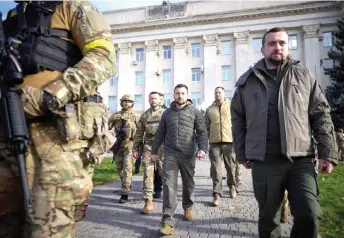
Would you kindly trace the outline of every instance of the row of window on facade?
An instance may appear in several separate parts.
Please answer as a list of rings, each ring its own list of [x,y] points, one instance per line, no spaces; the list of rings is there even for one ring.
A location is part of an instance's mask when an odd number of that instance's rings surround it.
[[[232,41],[230,40],[225,40],[220,42],[220,51],[222,55],[228,55],[232,54]],[[325,48],[334,46],[334,42],[333,33],[331,32],[324,32],[323,35],[323,45]],[[257,53],[261,52],[262,40],[261,36],[260,38],[253,38],[252,41],[252,52]],[[201,43],[192,43],[191,46],[191,56],[194,57],[201,57]],[[165,45],[162,49],[162,58],[165,59],[171,59],[172,57],[172,46],[170,45]],[[298,49],[298,42],[297,35],[289,35],[289,46],[291,50],[295,50]],[[136,48],[136,60],[137,62],[144,61],[144,48]]]
[[[221,65],[222,76],[222,80],[225,81],[231,81],[232,79],[232,69],[230,65],[223,65],[222,67]],[[197,68],[191,68],[191,81],[194,82],[200,82],[201,80],[201,75],[203,72],[203,67],[199,67]],[[162,77],[163,83],[172,83],[172,70],[170,69],[163,69],[162,72]],[[144,71],[135,71],[135,84],[138,85],[144,85],[144,81],[145,75]],[[110,85],[112,86],[116,85],[117,81],[117,77],[111,77],[110,80]]]
[[[141,94],[137,94],[139,95],[135,95],[135,99],[134,110],[139,111],[143,111],[144,109],[144,96]],[[190,97],[190,98],[195,106],[198,107],[201,105],[202,101],[201,93],[199,92],[191,92]],[[108,100],[109,106],[109,111],[113,113],[117,111],[117,96],[109,96]],[[173,94],[169,93],[165,94],[164,95],[164,103],[168,108],[174,99],[173,98]],[[225,97],[231,100],[233,92],[230,90],[226,90],[225,93]]]

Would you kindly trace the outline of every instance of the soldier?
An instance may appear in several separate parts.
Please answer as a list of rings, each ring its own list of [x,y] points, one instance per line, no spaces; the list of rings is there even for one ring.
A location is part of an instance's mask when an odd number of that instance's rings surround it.
[[[0,194],[0,237],[76,237],[74,215],[75,207],[88,199],[93,187],[91,175],[87,165],[99,162],[104,153],[97,144],[105,142],[98,139],[107,136],[106,113],[106,106],[101,102],[102,98],[94,94],[97,87],[115,73],[115,51],[111,38],[110,28],[101,13],[89,1],[21,1],[16,8],[8,13],[4,26],[7,44],[19,43],[17,50],[19,62],[23,70],[24,82],[21,86],[21,96],[30,139],[29,149],[26,158],[26,170],[32,204],[32,208],[25,214],[17,164],[13,155],[3,138],[3,134],[0,130]],[[114,143],[104,144],[105,150]],[[9,41],[9,37],[14,37],[15,41]],[[79,118],[75,115],[79,111]],[[95,153],[98,149],[102,153]]]
[[[344,135],[343,130],[341,127],[338,132],[336,134],[338,147],[339,159],[339,160],[344,161]]]
[[[109,129],[114,128],[117,139],[119,138],[119,133],[124,133],[124,137],[122,141],[118,141],[115,143],[120,143],[119,150],[114,152],[114,160],[116,163],[118,173],[121,179],[122,185],[121,196],[118,203],[124,203],[128,202],[128,196],[131,188],[132,174],[133,160],[132,151],[134,135],[136,131],[137,121],[137,115],[133,112],[134,100],[134,96],[126,94],[121,98],[120,103],[122,107],[121,111],[114,113],[109,119]]]
[[[158,172],[158,176],[162,176],[162,166],[163,146],[160,147],[159,152],[159,159],[156,161],[152,161],[150,155],[151,157],[152,142],[154,138],[156,132],[159,125],[160,120],[164,110],[161,105],[161,98],[159,92],[151,92],[149,95],[149,100],[150,108],[143,113],[140,118],[138,124],[136,133],[134,137],[134,141],[133,152],[134,158],[138,157],[139,144],[143,142],[144,143],[143,156],[143,170],[144,174],[143,185],[143,196],[145,200],[145,204],[141,212],[143,214],[147,214],[153,211],[153,190],[154,172],[155,168]]]

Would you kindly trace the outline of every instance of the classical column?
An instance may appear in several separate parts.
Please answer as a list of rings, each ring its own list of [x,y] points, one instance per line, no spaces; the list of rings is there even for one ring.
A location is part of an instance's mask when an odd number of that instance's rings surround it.
[[[133,75],[129,72],[131,72],[131,43],[129,42],[127,43],[119,43],[118,46],[119,52],[118,50],[119,57],[118,78],[118,85],[117,90],[118,88],[117,97],[117,107],[119,110],[120,106],[120,101],[119,99],[125,94],[133,94],[134,92],[134,85],[135,83]]]
[[[178,38],[173,38],[174,48],[174,54],[173,61],[174,59],[173,74],[173,85],[175,86],[178,84],[185,84],[189,86],[188,84],[190,80],[187,80],[186,76],[187,71],[186,64],[186,50],[187,38],[185,37],[176,37]]]
[[[148,100],[148,96],[150,92],[155,91],[161,92],[162,88],[162,77],[161,75],[161,80],[157,80],[159,76],[157,72],[161,69],[158,68],[158,40],[150,40],[145,42],[145,72],[144,93],[144,110],[148,109],[150,106]]]
[[[319,38],[319,34],[320,25],[309,25],[307,26],[302,26],[302,30],[304,34],[304,53],[305,65],[316,77],[321,86],[324,86],[323,78],[325,78],[321,75],[322,69],[321,71],[320,60],[320,54],[319,49],[320,51]]]
[[[203,67],[204,81],[203,86],[204,100],[203,100],[208,106],[214,99],[214,91],[215,87],[219,86],[219,79],[217,79],[216,74],[217,76],[216,72],[217,60],[216,62],[217,55],[218,35],[216,34],[213,34],[209,35],[205,35],[203,36],[204,44],[204,63]]]
[[[248,70],[249,66],[249,44],[248,46],[249,33],[247,30],[246,32],[242,32],[234,33],[235,45],[235,80],[238,80],[240,76]]]

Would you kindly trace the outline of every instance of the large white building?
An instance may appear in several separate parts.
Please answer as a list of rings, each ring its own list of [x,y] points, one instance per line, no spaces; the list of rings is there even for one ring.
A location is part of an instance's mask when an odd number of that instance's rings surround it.
[[[324,74],[324,68],[333,66],[333,61],[328,59],[327,52],[333,45],[333,32],[336,28],[336,21],[341,16],[343,7],[342,2],[286,1],[193,1],[174,3],[164,2],[160,5],[104,12],[106,19],[111,25],[113,41],[117,48],[117,74],[99,88],[112,112],[119,110],[119,100],[124,94],[129,93],[135,95],[135,111],[142,111],[149,108],[148,95],[151,91],[158,91],[164,93],[166,105],[173,101],[173,89],[176,84],[183,83],[189,86],[189,97],[198,105],[206,106],[210,105],[214,97],[213,91],[216,86],[223,86],[226,91],[226,96],[231,98],[234,92],[236,80],[252,65],[263,57],[260,51],[262,37],[267,30],[274,27],[285,27],[289,35],[289,43],[292,57],[299,60],[316,75],[322,87],[326,87],[329,81]]]

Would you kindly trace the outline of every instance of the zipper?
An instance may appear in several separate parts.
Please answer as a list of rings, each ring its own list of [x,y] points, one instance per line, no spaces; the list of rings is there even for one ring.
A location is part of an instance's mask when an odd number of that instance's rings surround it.
[[[222,122],[221,107],[223,105],[219,105],[219,109],[220,123],[220,130],[221,142],[223,142],[223,137],[222,126]]]
[[[298,88],[300,86],[296,85],[293,85],[297,94],[299,97],[300,98],[303,110],[306,110],[304,102],[304,100],[301,93],[300,92]]]

